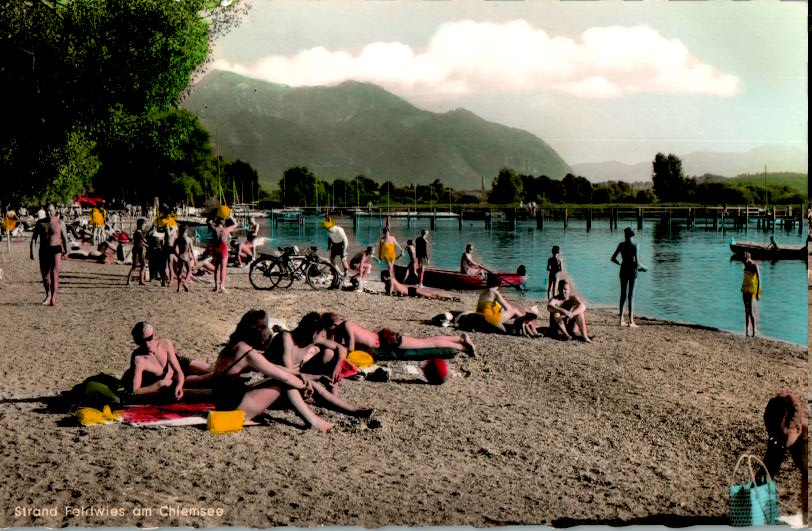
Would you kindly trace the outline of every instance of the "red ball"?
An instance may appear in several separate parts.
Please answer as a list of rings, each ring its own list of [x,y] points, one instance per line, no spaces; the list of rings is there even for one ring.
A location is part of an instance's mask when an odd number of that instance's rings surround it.
[[[448,377],[449,373],[449,368],[447,362],[443,359],[433,359],[425,361],[422,368],[423,373],[427,381],[431,384],[438,385],[444,383]]]

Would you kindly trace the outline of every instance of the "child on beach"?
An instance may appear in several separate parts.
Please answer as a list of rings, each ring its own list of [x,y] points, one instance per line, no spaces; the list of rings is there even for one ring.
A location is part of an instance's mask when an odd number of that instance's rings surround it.
[[[755,337],[757,319],[753,307],[753,297],[759,300],[762,293],[759,270],[757,264],[752,260],[749,252],[745,251],[744,254],[743,279],[741,288],[744,306],[745,316],[745,335],[749,336],[750,325],[752,324],[752,337]]]
[[[558,278],[563,269],[562,261],[559,256],[560,247],[556,245],[552,247],[552,256],[548,259],[547,266],[547,270],[549,273],[547,292],[547,299],[549,302],[554,295],[558,292]]]
[[[131,269],[127,276],[127,281],[126,285],[130,285],[132,275],[136,268],[140,267],[139,278],[139,285],[145,285],[146,266],[145,257],[146,239],[143,227],[145,222],[144,218],[138,218],[136,229],[133,233],[132,240],[133,244],[131,253],[132,263]]]

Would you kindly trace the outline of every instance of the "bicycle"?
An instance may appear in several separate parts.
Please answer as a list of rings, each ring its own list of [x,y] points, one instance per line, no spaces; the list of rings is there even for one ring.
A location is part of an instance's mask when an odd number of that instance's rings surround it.
[[[298,247],[279,247],[281,254],[277,256],[266,254],[261,254],[251,264],[249,272],[249,280],[254,289],[265,290],[270,290],[276,287],[287,288],[291,286],[295,280],[304,280],[314,289],[334,288],[339,286],[341,276],[337,268],[331,263],[319,257],[316,252],[317,248],[313,246],[303,254],[299,254]]]

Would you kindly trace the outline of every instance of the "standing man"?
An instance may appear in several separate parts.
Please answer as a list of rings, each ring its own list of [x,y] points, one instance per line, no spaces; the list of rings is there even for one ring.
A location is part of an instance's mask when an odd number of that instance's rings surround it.
[[[422,288],[424,272],[430,261],[429,254],[429,245],[428,238],[429,232],[427,229],[423,229],[420,234],[416,239],[415,244],[417,260],[417,266],[418,286]]]
[[[37,221],[30,245],[30,259],[34,260],[33,251],[34,243],[39,240],[39,259],[42,278],[46,293],[46,297],[42,304],[56,306],[61,261],[67,254],[67,236],[64,224],[60,220],[54,205],[49,203],[47,210],[47,217]]]
[[[344,229],[336,225],[334,220],[329,217],[324,220],[323,225],[328,233],[328,248],[330,251],[330,262],[335,266],[337,257],[341,264],[342,273],[346,275],[349,268],[347,258],[348,240]]]
[[[619,324],[621,327],[626,326],[623,319],[623,310],[628,290],[628,311],[629,315],[628,324],[629,328],[637,328],[633,316],[633,303],[634,289],[638,271],[645,272],[646,268],[639,263],[636,243],[635,245],[632,239],[636,233],[629,227],[624,228],[624,241],[618,245],[610,260],[614,263],[620,265],[620,283]],[[617,256],[620,255],[622,261],[618,263]]]

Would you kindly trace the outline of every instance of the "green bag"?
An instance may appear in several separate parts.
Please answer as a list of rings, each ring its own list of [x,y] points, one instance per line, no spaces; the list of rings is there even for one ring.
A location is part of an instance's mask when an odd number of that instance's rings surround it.
[[[104,373],[99,373],[88,378],[81,383],[74,386],[68,394],[71,412],[80,407],[92,407],[101,410],[104,405],[123,405],[129,399],[130,395],[120,379]]]
[[[747,453],[740,457],[734,470],[733,477],[735,482],[736,473],[743,462],[747,460],[750,479],[744,483],[734,484],[730,487],[731,526],[755,526],[774,525],[778,524],[778,500],[775,482],[770,477],[766,467],[760,459]],[[757,485],[752,463],[753,459],[765,470],[767,481],[761,485]]]

